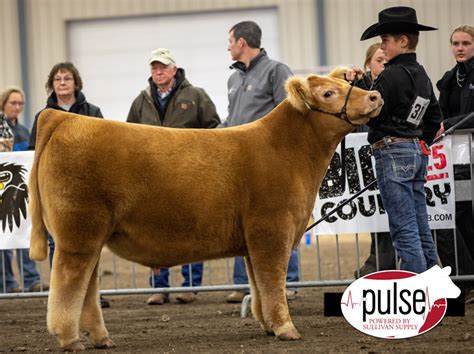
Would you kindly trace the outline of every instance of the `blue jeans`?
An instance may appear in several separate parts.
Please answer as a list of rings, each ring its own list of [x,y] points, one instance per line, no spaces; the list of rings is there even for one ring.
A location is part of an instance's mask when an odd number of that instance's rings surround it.
[[[50,269],[52,269],[52,265],[55,248],[55,244],[54,240],[50,234],[48,232],[49,250],[49,255]]]
[[[299,281],[299,251],[294,248],[291,252],[289,261],[286,282],[295,282]],[[245,262],[243,257],[234,257],[234,272],[233,276],[234,284],[248,284],[248,275],[247,275]]]
[[[428,157],[424,155],[418,142],[404,142],[388,145],[374,150],[377,180],[384,207],[388,215],[390,232],[393,244],[397,251],[401,261],[399,269],[421,273],[437,264],[437,255],[429,226],[424,187],[426,180]]]
[[[160,270],[160,275],[153,274],[150,278],[150,286],[156,288],[165,288],[169,287],[169,268],[162,267]],[[203,263],[194,263],[191,265],[192,279],[192,286],[200,286],[202,283]],[[188,264],[186,265],[182,265],[181,270],[184,280],[182,287],[189,287],[191,284],[191,279],[190,268]]]
[[[27,291],[33,285],[40,282],[40,276],[36,268],[36,264],[29,256],[29,249],[17,249],[17,262],[20,273],[23,277],[23,284],[19,284]],[[5,281],[6,292],[11,292],[20,287],[14,277],[12,266],[13,252],[12,250],[2,250],[0,253],[0,292],[3,292],[4,282]],[[5,274],[5,279],[3,279],[3,274]],[[3,269],[3,263],[5,266]]]

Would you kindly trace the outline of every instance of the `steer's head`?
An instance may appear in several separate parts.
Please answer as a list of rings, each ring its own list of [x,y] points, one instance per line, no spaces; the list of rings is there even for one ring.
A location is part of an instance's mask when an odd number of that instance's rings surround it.
[[[347,82],[339,78],[340,74],[340,70],[336,70],[327,76],[310,75],[306,78],[297,77],[295,76],[288,79],[286,83],[286,87],[288,94],[288,100],[297,110],[303,113],[311,111],[317,111],[329,114],[344,119],[354,125],[358,125],[367,123],[369,119],[376,117],[379,114],[383,104],[382,96],[376,91],[368,91],[355,87],[351,89],[351,85]]]

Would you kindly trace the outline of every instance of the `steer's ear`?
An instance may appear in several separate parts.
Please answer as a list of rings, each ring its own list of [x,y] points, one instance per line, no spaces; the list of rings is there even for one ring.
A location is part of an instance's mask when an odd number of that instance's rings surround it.
[[[307,82],[307,80],[301,77],[293,76],[286,81],[285,86],[286,90],[288,94],[288,100],[293,107],[299,111],[303,113],[309,110],[304,102],[307,102],[310,94]]]
[[[347,67],[336,67],[335,69],[330,72],[327,76],[329,77],[341,79],[345,80],[345,73],[350,69]]]

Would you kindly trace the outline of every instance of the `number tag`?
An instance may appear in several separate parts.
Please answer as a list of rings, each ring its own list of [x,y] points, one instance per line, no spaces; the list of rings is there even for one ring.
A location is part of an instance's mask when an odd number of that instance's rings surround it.
[[[430,100],[429,99],[425,99],[419,96],[417,96],[413,104],[410,112],[408,115],[407,122],[410,123],[416,127],[419,125],[423,117],[430,102]]]

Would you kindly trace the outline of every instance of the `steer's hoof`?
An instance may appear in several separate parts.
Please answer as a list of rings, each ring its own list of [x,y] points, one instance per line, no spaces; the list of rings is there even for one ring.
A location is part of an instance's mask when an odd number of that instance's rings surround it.
[[[105,349],[112,348],[116,347],[115,343],[108,337],[106,337],[99,341],[95,346],[95,348],[100,349]]]
[[[273,330],[268,326],[261,322],[260,321],[260,325],[263,330],[269,335],[270,335],[274,336],[275,334]]]
[[[297,340],[301,339],[301,336],[297,330],[293,328],[278,334],[277,337],[281,340]]]
[[[85,350],[85,346],[81,343],[78,341],[71,343],[63,347],[62,349],[67,352],[74,352],[83,351]]]

